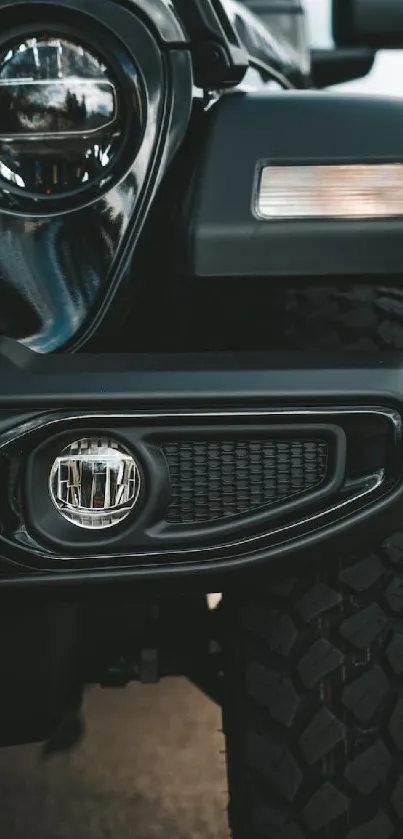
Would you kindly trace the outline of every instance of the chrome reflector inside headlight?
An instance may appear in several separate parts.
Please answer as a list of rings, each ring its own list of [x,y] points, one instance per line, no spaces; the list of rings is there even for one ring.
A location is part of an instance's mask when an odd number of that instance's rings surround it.
[[[122,140],[118,87],[112,73],[101,59],[85,46],[62,36],[43,34],[16,40],[5,48],[0,56],[0,183],[6,191],[8,186],[35,196],[58,196],[73,192],[102,178],[103,173],[113,162],[121,148]]]
[[[56,459],[52,467],[49,480],[49,490],[52,501],[59,513],[69,522],[86,529],[104,529],[120,523],[129,515],[139,499],[141,481],[139,468],[133,456],[117,441],[105,438],[89,437],[75,441],[66,447]]]

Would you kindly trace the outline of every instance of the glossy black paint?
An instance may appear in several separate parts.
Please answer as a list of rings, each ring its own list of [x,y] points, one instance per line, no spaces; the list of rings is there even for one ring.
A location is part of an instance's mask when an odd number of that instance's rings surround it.
[[[288,5],[286,11],[264,0],[241,2],[237,0],[222,0],[228,16],[236,30],[239,38],[256,65],[277,71],[298,87],[307,87],[310,79],[310,67],[308,46],[305,36],[305,11],[298,1],[295,5]],[[290,29],[296,36],[297,45],[290,37]],[[288,22],[288,27],[284,26],[284,21]]]
[[[137,12],[138,10],[150,20],[153,26],[154,34],[157,38],[167,44],[175,45],[189,43],[188,33],[184,30],[183,23],[177,13],[175,0],[134,0],[128,0],[128,7],[132,7],[133,11]],[[96,6],[99,0],[90,0]]]
[[[174,5],[187,31],[192,55],[195,83],[198,87],[208,90],[216,90],[234,86],[240,82],[244,76],[248,66],[248,53],[239,38],[235,28],[230,23],[220,0],[194,0],[190,3],[185,0],[174,0]]]
[[[192,103],[192,63],[207,68],[212,60],[208,51],[194,52],[193,18],[185,15],[189,29],[181,27],[175,5],[167,0],[132,0],[124,6],[114,0],[62,0],[56,5],[52,0],[0,0],[1,41],[8,50],[10,35],[27,38],[27,26],[40,43],[45,23],[48,31],[58,34],[58,26],[70,44],[85,31],[85,43],[101,64],[107,64],[107,81],[98,82],[98,93],[108,97],[113,136],[98,114],[92,113],[98,143],[90,134],[85,148],[71,133],[83,128],[84,113],[67,123],[69,137],[50,136],[49,130],[56,127],[52,108],[38,118],[38,80],[25,92],[35,113],[35,125],[45,132],[37,143],[30,134],[28,153],[22,131],[33,131],[26,107],[10,135],[10,99],[16,95],[16,86],[0,92],[7,99],[2,110],[3,136],[0,140],[0,161],[7,178],[0,200],[0,273],[3,298],[1,332],[42,353],[76,349],[86,343],[104,320],[116,330],[114,299],[122,309],[130,284],[130,297],[134,296],[138,277],[132,263],[138,239],[161,180],[187,131]],[[213,37],[229,49],[227,57],[238,80],[243,75],[245,56],[236,33],[211,9],[202,3],[200,38]],[[284,50],[268,34],[268,60],[291,75],[294,71],[286,63]],[[90,148],[93,161],[89,179],[82,183],[82,157]],[[15,176],[17,162],[30,189],[22,188]],[[6,76],[17,72],[14,57],[8,54]],[[86,61],[86,71],[94,82],[93,72],[100,70]],[[61,93],[56,83],[52,93]],[[19,152],[24,145],[24,161]]]
[[[77,208],[77,198],[73,195],[53,217],[31,206],[22,212],[18,196],[16,209],[0,213],[0,274],[4,285],[21,297],[29,314],[25,326],[19,322],[18,337],[29,347],[43,353],[78,344],[102,317],[118,286],[128,275],[130,255],[146,218],[153,196],[164,173],[187,128],[192,98],[192,75],[189,54],[182,50],[162,52],[157,41],[145,23],[125,8],[109,0],[93,3],[82,0],[62,0],[55,13],[48,2],[49,13],[71,27],[85,23],[85,28],[99,44],[98,53],[105,49],[110,65],[119,68],[127,95],[137,97],[138,81],[132,74],[132,66],[136,65],[141,82],[143,101],[142,111],[143,125],[141,144],[136,136],[126,138],[126,155],[123,173],[117,181],[113,171],[109,173],[110,185],[99,199],[99,186],[84,193],[85,205]],[[3,333],[14,336],[13,325],[8,319],[8,313],[3,311]],[[27,10],[27,3],[14,0],[13,13]],[[33,14],[38,4],[29,3],[29,10]],[[0,22],[3,9],[0,2]],[[36,323],[35,332],[29,330]]]

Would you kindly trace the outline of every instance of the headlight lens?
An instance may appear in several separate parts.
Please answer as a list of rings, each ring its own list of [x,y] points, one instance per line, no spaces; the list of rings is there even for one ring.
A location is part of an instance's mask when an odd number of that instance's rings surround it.
[[[6,190],[8,185],[35,196],[59,196],[89,185],[100,177],[113,162],[120,149],[122,141],[118,87],[111,72],[101,60],[83,45],[60,36],[44,34],[15,42],[0,54],[0,177]]]

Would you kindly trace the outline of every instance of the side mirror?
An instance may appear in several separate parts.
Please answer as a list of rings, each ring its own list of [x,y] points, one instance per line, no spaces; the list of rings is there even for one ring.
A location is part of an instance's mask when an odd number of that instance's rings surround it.
[[[321,89],[345,83],[365,77],[369,74],[374,64],[375,52],[365,48],[339,48],[335,49],[311,49],[311,75],[312,83],[315,88]]]
[[[381,49],[403,49],[403,0],[333,0],[333,34],[336,45],[340,47],[364,47],[376,50]]]

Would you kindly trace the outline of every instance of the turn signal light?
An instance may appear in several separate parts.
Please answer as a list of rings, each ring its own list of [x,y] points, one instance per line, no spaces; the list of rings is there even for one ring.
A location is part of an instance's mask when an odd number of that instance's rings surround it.
[[[302,219],[361,219],[403,217],[403,163],[390,164],[294,165],[284,166],[266,165],[261,169],[258,181],[255,209],[256,214],[261,220]]]

